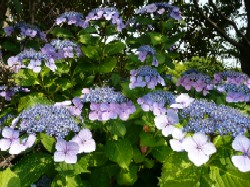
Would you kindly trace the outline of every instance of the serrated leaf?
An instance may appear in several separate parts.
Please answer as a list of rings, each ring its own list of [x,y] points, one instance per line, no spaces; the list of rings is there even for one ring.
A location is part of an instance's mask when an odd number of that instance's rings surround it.
[[[62,175],[71,176],[80,174],[85,172],[89,172],[88,167],[88,157],[85,156],[83,157],[74,164],[71,164],[64,162],[55,163],[55,169]]]
[[[25,156],[22,160],[21,160],[14,166],[13,170],[19,177],[21,182],[21,186],[29,186],[35,182],[42,176],[52,171],[53,171],[54,166],[54,162],[51,155],[43,153],[36,153]]]
[[[47,151],[51,153],[54,152],[55,140],[56,139],[52,137],[47,134],[43,133],[40,133],[40,135],[41,141],[43,145],[46,149]]]
[[[126,169],[121,169],[119,173],[116,178],[117,179],[117,183],[120,185],[133,185],[137,180],[137,176],[138,166],[132,165],[130,165],[128,170]]]
[[[20,179],[19,179],[18,175],[17,175],[13,172],[11,171],[9,167],[5,170],[0,172],[0,186],[3,187],[21,187]]]
[[[73,37],[73,35],[70,30],[69,30],[65,28],[59,27],[57,27],[53,29],[50,34],[54,35],[58,37],[67,37],[65,38],[69,37]]]
[[[159,179],[159,183],[160,187],[194,187],[198,185],[199,185],[200,178],[202,174],[201,171],[202,171],[202,167],[198,167],[194,166],[194,164],[190,162],[187,156],[187,153],[172,152],[172,154],[166,158],[163,164],[161,177]]]
[[[130,142],[126,139],[121,139],[123,140],[111,141],[107,141],[105,149],[106,154],[111,161],[117,162],[120,167],[124,168],[128,168],[130,164],[131,160],[133,157],[133,149]]]

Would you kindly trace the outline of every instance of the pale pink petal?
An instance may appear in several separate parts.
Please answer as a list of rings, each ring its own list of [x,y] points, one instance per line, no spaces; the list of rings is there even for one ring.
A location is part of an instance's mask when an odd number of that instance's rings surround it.
[[[28,138],[22,141],[22,144],[27,148],[28,148],[32,147],[35,142],[36,138],[36,135],[34,134],[30,134]]]
[[[66,141],[62,139],[59,139],[56,144],[56,150],[60,152],[65,152],[63,151],[67,150]]]
[[[78,136],[82,139],[87,140],[92,138],[92,134],[90,130],[88,129],[83,129],[79,132]]]
[[[162,130],[162,134],[166,137],[172,134],[173,131],[175,127],[172,125],[168,125],[163,129]]]
[[[24,151],[25,151],[26,147],[20,143],[18,142],[14,142],[16,143],[12,143],[10,147],[9,152],[11,154],[18,154]]]
[[[95,143],[94,139],[90,139],[88,140],[82,144],[80,145],[79,146],[79,153],[85,152],[83,153],[89,153],[95,151],[96,147],[96,143]]]
[[[78,153],[79,149],[79,145],[75,142],[67,142],[67,153],[71,152],[69,153],[76,153],[74,154]]]
[[[65,162],[68,163],[76,163],[77,161],[77,155],[73,153],[68,152],[67,154],[66,152],[65,158]]]
[[[0,139],[0,147],[1,151],[7,151],[7,148],[8,150],[11,144],[11,140],[9,139]]]
[[[196,141],[195,143],[192,137],[188,137],[184,139],[183,138],[183,143],[182,144],[185,150],[185,151],[189,152],[190,151],[194,151],[192,150],[196,149],[197,146]]]
[[[175,128],[172,133],[172,137],[175,139],[181,140],[184,139],[185,135],[185,133],[183,133],[182,129],[176,128]]]
[[[196,133],[193,135],[193,139],[197,144],[201,145],[206,144],[208,139],[207,135],[206,135],[202,133]]]

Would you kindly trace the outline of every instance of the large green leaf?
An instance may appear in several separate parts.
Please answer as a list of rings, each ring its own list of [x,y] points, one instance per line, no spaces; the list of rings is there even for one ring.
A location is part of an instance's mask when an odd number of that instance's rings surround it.
[[[151,32],[153,33],[149,33],[150,38],[153,45],[156,45],[161,44],[167,41],[167,36],[161,34],[156,32]]]
[[[18,175],[17,175],[13,172],[9,169],[11,168],[7,168],[7,169],[1,172],[0,173],[0,186],[3,187],[21,187],[20,179],[19,179]]]
[[[83,52],[87,57],[91,59],[96,59],[97,61],[100,57],[98,50],[99,50],[98,47],[99,46],[95,46],[89,45],[88,46],[84,46],[81,48]]]
[[[144,132],[142,131],[140,134],[140,144],[141,146],[154,147],[156,146],[156,141],[153,134]]]
[[[201,175],[201,171],[202,171],[201,167],[197,167],[192,163],[188,160],[187,153],[181,153],[171,152],[173,153],[166,157],[164,164],[163,164],[161,177],[159,179],[159,185],[162,187],[192,187],[199,186],[199,183]]]
[[[40,138],[43,145],[46,149],[47,151],[51,153],[54,152],[55,138],[52,137],[47,134],[43,133],[40,133]]]
[[[113,57],[107,57],[106,59],[97,66],[95,66],[95,72],[102,73],[108,73],[112,72],[112,70],[116,67],[117,61],[117,59]]]
[[[29,186],[38,180],[40,177],[53,171],[54,166],[54,162],[51,155],[43,153],[36,153],[25,156],[22,160],[21,160],[14,166],[13,170],[19,177],[21,182],[21,186],[24,187]]]
[[[120,53],[124,50],[126,46],[123,42],[117,41],[116,42],[105,45],[104,52],[105,50],[105,54],[110,55],[114,55]]]
[[[98,42],[100,38],[95,36],[93,36],[89,34],[80,34],[79,36],[79,40],[82,44],[91,45],[97,45]]]
[[[4,49],[10,51],[17,52],[19,49],[19,45],[18,44],[11,41],[4,41],[1,45],[3,50]]]
[[[68,38],[69,37],[73,37],[73,35],[71,31],[65,28],[59,27],[54,28],[50,33],[50,34],[57,36],[55,37],[63,37]]]
[[[130,142],[126,139],[121,139],[123,140],[111,141],[107,141],[106,146],[106,153],[108,157],[111,161],[117,162],[120,167],[124,168],[128,168],[130,164],[131,160],[133,157],[133,149]]]

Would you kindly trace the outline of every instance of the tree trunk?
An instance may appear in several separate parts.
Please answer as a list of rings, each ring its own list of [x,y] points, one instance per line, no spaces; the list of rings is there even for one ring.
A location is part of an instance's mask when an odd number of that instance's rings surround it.
[[[247,74],[249,77],[250,75],[250,47],[247,45],[246,44],[244,49],[240,49],[239,52],[239,59],[241,64],[241,68],[243,72]]]

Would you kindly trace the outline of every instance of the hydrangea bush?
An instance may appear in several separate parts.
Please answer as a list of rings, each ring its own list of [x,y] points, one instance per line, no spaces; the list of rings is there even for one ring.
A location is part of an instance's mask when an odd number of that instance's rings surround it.
[[[4,28],[6,40],[19,38],[18,42],[8,44],[15,48],[6,45],[2,45],[1,58],[1,68],[4,73],[0,88],[1,103],[0,124],[0,186],[22,187],[29,186],[92,186],[96,187],[123,186],[202,186],[250,186],[249,174],[250,168],[250,146],[249,131],[250,125],[249,106],[246,102],[250,100],[250,78],[242,73],[229,70],[216,73],[211,77],[196,70],[188,70],[179,77],[172,78],[167,72],[173,65],[176,55],[172,50],[173,44],[181,38],[181,34],[172,32],[173,27],[181,26],[182,22],[179,8],[167,3],[151,3],[135,10],[134,18],[123,18],[121,13],[115,7],[95,8],[85,15],[78,12],[66,12],[59,15],[52,30],[47,35],[37,27],[21,22]]]

